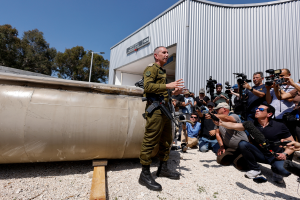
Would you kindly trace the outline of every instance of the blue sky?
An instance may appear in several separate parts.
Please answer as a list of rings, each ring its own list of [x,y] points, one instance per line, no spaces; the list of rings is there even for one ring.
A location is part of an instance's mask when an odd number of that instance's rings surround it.
[[[71,48],[78,45],[83,47],[87,50],[92,50],[97,52],[101,51],[105,52],[104,58],[110,60],[110,48],[167,9],[179,0],[85,0],[30,0],[0,0],[1,10],[0,25],[9,24],[16,28],[19,32],[19,37],[21,37],[24,31],[35,29],[43,32],[46,40],[50,45],[50,47],[55,47],[58,51],[63,52],[67,48]],[[235,4],[257,3],[266,1],[258,0],[217,0],[218,3]]]

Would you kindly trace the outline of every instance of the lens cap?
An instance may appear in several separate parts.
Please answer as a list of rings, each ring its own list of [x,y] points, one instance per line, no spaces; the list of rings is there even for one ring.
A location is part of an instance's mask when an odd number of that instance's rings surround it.
[[[257,177],[252,180],[257,183],[262,183],[267,182],[267,179],[263,177]]]

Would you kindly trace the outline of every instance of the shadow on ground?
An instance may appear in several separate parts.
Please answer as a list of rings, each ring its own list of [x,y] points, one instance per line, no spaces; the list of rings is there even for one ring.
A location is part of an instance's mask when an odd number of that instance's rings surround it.
[[[290,199],[297,199],[296,197],[276,191],[275,190],[274,194],[272,193],[268,193],[258,192],[250,188],[239,182],[236,182],[237,186],[241,188],[242,189],[248,190],[250,192],[254,194],[258,194],[262,196],[269,196],[275,198]]]
[[[36,163],[28,163],[6,164],[1,164],[0,167],[0,179],[24,178],[41,177],[62,176],[72,174],[85,174],[93,170],[92,163],[92,161],[68,161],[64,162],[58,162]]]

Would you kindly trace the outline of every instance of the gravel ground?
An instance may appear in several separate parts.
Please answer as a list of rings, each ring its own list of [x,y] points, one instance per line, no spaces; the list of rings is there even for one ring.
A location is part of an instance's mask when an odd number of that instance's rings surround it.
[[[155,173],[159,163],[158,159],[153,159],[153,163],[150,167],[155,179],[162,185],[164,191],[158,192],[150,191],[145,187],[138,184],[138,180],[141,169],[138,159],[116,160],[109,160],[106,168],[107,176],[107,195],[108,199],[118,200],[125,199],[191,199],[231,199],[297,199],[300,197],[297,193],[298,186],[297,177],[292,175],[284,179],[286,184],[277,184],[272,181],[272,174],[269,165],[261,165],[262,172],[269,182],[259,184],[250,179],[244,177],[244,172],[238,170],[232,166],[221,166],[215,162],[216,156],[210,151],[206,153],[201,153],[196,149],[192,149],[185,153],[178,151],[171,151],[170,158],[168,162],[171,168],[181,173],[181,180],[172,180],[165,178],[156,178]],[[29,164],[8,164],[0,165],[0,199],[89,199],[93,169],[91,161],[79,161],[77,162],[33,163]]]

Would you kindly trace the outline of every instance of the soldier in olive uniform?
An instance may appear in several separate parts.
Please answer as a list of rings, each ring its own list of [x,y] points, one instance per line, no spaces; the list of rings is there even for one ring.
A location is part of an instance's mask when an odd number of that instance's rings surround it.
[[[151,154],[154,148],[158,144],[159,146],[159,151],[160,165],[157,171],[157,177],[167,177],[173,179],[179,179],[179,174],[171,171],[167,167],[167,161],[169,157],[169,153],[172,142],[172,131],[171,120],[167,118],[167,116],[162,113],[160,109],[156,109],[155,111],[150,114],[146,112],[146,121],[145,133],[141,149],[140,158],[140,162],[142,165],[142,171],[139,179],[139,183],[147,187],[148,189],[157,191],[162,190],[161,185],[154,180],[150,172]],[[181,93],[182,91],[183,83],[182,79],[166,84],[166,72],[162,66],[167,62],[168,58],[168,50],[164,47],[157,47],[154,51],[154,55],[155,63],[148,65],[143,74],[144,78],[144,97],[150,97],[154,98],[158,97],[162,95],[166,103],[166,107],[168,108],[167,104],[169,99],[168,93],[168,89],[175,89],[176,93]],[[151,101],[147,101],[146,109],[151,105]]]

